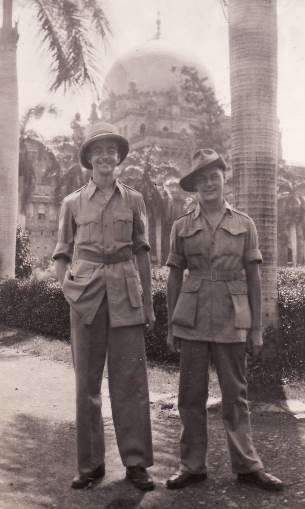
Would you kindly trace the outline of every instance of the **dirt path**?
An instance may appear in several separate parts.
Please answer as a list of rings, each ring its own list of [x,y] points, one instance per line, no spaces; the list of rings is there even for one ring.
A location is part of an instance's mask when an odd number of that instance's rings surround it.
[[[104,409],[107,450],[106,463],[107,471],[105,480],[93,490],[78,493],[69,488],[75,465],[74,388],[73,369],[65,364],[19,353],[14,345],[9,346],[0,339],[0,401],[1,407],[0,422],[1,444],[0,471],[0,509],[148,509],[237,508],[241,509],[280,508],[294,509],[305,508],[305,422],[283,413],[262,413],[255,409],[253,416],[253,425],[255,441],[258,449],[269,470],[284,479],[288,485],[283,494],[271,494],[237,485],[231,473],[223,428],[219,411],[210,412],[210,459],[209,480],[204,484],[178,492],[170,492],[164,488],[164,480],[175,470],[178,460],[179,419],[167,410],[162,410],[157,401],[152,406],[153,430],[155,462],[152,472],[157,483],[157,490],[146,494],[137,491],[124,480],[124,471],[119,458],[112,426],[110,407],[107,392],[107,380],[104,380]]]

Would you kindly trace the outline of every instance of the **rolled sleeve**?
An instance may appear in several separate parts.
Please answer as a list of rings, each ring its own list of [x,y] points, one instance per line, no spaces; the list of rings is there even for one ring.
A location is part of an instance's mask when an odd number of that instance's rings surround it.
[[[168,257],[166,263],[167,266],[172,267],[176,267],[184,270],[186,267],[186,260],[184,254],[182,240],[177,234],[177,226],[174,222],[171,232],[170,239],[170,249]]]
[[[55,260],[60,258],[64,258],[71,262],[73,254],[74,246],[74,236],[76,228],[76,224],[70,207],[68,202],[64,200],[61,209],[59,219],[58,239],[53,255],[53,259]]]
[[[145,204],[142,195],[138,196],[134,206],[133,221],[133,236],[132,238],[133,242],[133,246],[132,250],[135,255],[141,248],[143,248],[148,251],[150,250],[150,245],[148,239],[146,212]]]
[[[250,218],[248,231],[246,237],[244,260],[247,262],[251,262],[255,261],[261,264],[262,260],[262,255],[259,246],[257,230],[254,221]]]

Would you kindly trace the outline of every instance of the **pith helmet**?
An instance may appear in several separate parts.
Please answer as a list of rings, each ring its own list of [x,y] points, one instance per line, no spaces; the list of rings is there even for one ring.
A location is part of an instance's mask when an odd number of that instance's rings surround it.
[[[183,190],[190,192],[195,192],[196,190],[195,183],[197,175],[208,168],[213,167],[217,167],[225,171],[226,167],[226,164],[223,158],[216,151],[212,149],[207,148],[198,150],[193,156],[192,161],[192,168],[190,172],[186,175],[180,179],[180,185]]]
[[[88,127],[85,133],[85,139],[80,148],[80,157],[81,163],[84,167],[88,169],[92,169],[92,165],[88,158],[88,150],[91,144],[96,141],[101,140],[108,139],[112,139],[117,141],[120,158],[118,165],[124,160],[128,153],[129,149],[129,145],[127,139],[117,132],[116,127],[108,123],[102,121],[98,121]]]

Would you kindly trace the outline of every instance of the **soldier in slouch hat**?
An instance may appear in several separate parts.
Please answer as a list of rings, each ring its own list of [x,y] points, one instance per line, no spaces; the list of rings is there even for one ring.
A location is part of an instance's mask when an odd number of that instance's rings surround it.
[[[169,254],[167,264],[170,268],[168,283],[168,308],[169,320],[168,343],[170,350],[180,350],[180,380],[178,406],[182,423],[182,430],[180,446],[181,456],[180,468],[167,482],[167,489],[178,489],[205,480],[207,476],[207,420],[206,405],[208,397],[208,369],[211,358],[216,369],[222,394],[223,420],[227,436],[233,472],[237,474],[238,481],[256,485],[264,489],[279,490],[284,486],[279,479],[265,472],[252,440],[247,395],[246,366],[246,346],[258,355],[262,347],[261,288],[259,268],[262,258],[259,248],[255,224],[248,215],[232,207],[224,200],[225,164],[223,158],[212,149],[201,149],[194,154],[192,170],[180,180],[181,187],[187,192],[197,192],[198,202],[195,209],[175,221],[172,228]],[[188,275],[183,279],[184,269],[188,269]]]

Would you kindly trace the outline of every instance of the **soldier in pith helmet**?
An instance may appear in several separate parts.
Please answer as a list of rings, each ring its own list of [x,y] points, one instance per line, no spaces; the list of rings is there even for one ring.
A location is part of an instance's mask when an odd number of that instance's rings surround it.
[[[108,377],[113,419],[119,451],[126,470],[126,478],[139,489],[150,490],[154,488],[154,483],[147,469],[153,462],[149,400],[143,327],[152,327],[155,320],[152,301],[149,244],[147,237],[145,205],[141,194],[113,177],[115,169],[124,159],[129,151],[128,141],[112,125],[99,121],[89,127],[80,150],[80,159],[83,166],[92,171],[92,176],[87,185],[64,198],[60,214],[58,240],[54,254],[57,275],[71,310],[71,342],[76,381],[76,417],[78,472],[72,483],[72,488],[82,489],[105,476],[105,449],[103,423],[101,412],[101,386],[106,354],[108,358]],[[138,274],[142,283],[143,301],[138,279]],[[136,258],[138,271],[133,259]]]

